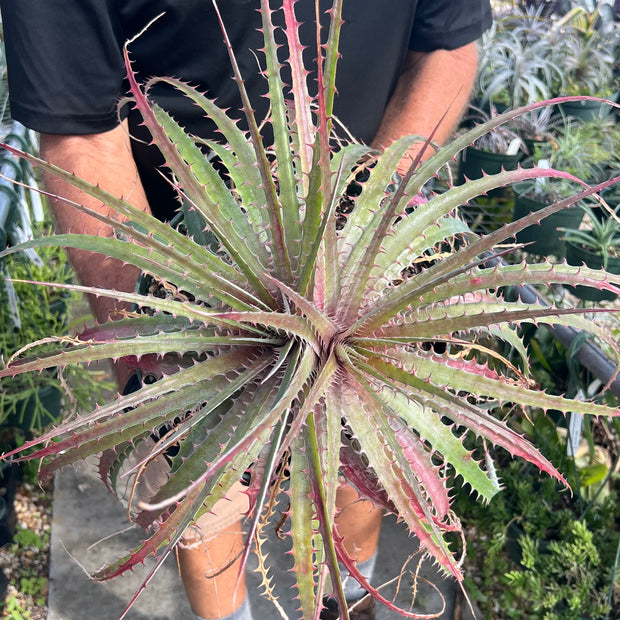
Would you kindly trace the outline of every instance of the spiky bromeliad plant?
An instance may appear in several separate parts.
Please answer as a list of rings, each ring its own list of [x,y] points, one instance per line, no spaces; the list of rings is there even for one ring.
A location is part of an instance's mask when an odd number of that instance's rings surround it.
[[[22,459],[43,458],[42,478],[71,463],[99,453],[101,478],[112,490],[126,455],[164,424],[170,433],[151,450],[153,455],[180,444],[167,481],[136,517],[152,533],[141,548],[92,576],[99,580],[119,575],[155,553],[160,563],[195,516],[209,510],[251,464],[249,541],[261,526],[270,495],[283,486],[291,501],[290,530],[302,616],[313,619],[323,593],[333,589],[346,618],[338,561],[377,597],[382,597],[357,571],[334,527],[339,472],[376,505],[399,515],[444,570],[461,581],[460,566],[443,537],[461,527],[451,508],[445,466],[451,467],[483,502],[500,490],[495,477],[464,445],[464,430],[529,461],[559,480],[562,476],[532,445],[490,414],[480,401],[489,400],[592,414],[618,415],[619,411],[537,392],[528,379],[526,354],[514,326],[523,321],[572,325],[610,341],[600,329],[573,311],[505,301],[499,292],[509,285],[574,283],[615,290],[620,277],[580,268],[550,264],[484,267],[494,245],[549,213],[567,207],[591,189],[485,237],[472,236],[454,210],[487,190],[537,176],[571,177],[549,169],[517,170],[468,182],[424,201],[416,199],[429,179],[472,140],[519,114],[512,111],[470,131],[423,162],[414,162],[399,188],[390,183],[394,170],[416,138],[402,138],[380,155],[359,144],[330,146],[331,120],[342,0],[334,1],[324,60],[318,63],[318,97],[309,97],[293,0],[283,0],[292,84],[293,103],[285,102],[268,0],[262,0],[262,15],[274,145],[267,153],[231,52],[248,128],[246,132],[199,92],[177,80],[159,77],[140,87],[126,62],[133,98],[191,210],[218,239],[221,247],[206,247],[119,199],[27,154],[19,154],[117,210],[125,219],[120,224],[77,204],[76,208],[112,226],[118,235],[111,239],[72,234],[33,240],[27,246],[57,244],[99,252],[132,264],[184,294],[186,300],[70,286],[151,309],[94,327],[76,338],[60,340],[57,354],[11,360],[1,376],[53,366],[134,355],[141,359],[174,355],[185,360],[157,381],[85,415],[71,419],[10,455]],[[148,100],[149,88],[161,81],[176,86],[216,122],[227,143],[208,142],[227,171],[223,176],[166,112]],[[355,171],[368,156],[375,158],[349,216],[341,216],[338,208]],[[480,335],[506,341],[523,355],[521,371],[477,342]],[[285,485],[271,485],[284,461],[291,476]],[[480,360],[481,353],[494,358],[493,368]]]

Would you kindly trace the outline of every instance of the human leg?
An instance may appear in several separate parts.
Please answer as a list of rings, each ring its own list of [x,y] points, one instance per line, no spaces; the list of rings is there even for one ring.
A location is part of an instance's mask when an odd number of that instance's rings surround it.
[[[244,602],[246,593],[245,576],[239,573],[240,555],[244,545],[241,522],[237,521],[224,531],[208,537],[194,548],[179,545],[177,552],[180,573],[187,597],[193,610],[200,618],[211,619],[226,617],[239,609]]]
[[[336,518],[337,530],[344,540],[344,546],[348,554],[359,564],[367,561],[375,554],[379,537],[383,513],[381,509],[375,508],[369,500],[360,500],[358,492],[351,485],[342,485],[338,491],[336,501],[339,512]]]
[[[223,618],[241,609],[244,603],[246,589],[244,575],[239,575],[240,555],[244,544],[241,522],[238,517],[247,510],[247,497],[243,492],[243,488],[240,483],[228,495],[229,500],[222,500],[213,508],[216,515],[210,514],[202,516],[196,524],[188,529],[178,547],[179,566],[183,583],[192,608],[199,617],[208,619]],[[367,578],[371,578],[383,512],[375,507],[367,500],[360,500],[357,492],[352,486],[344,485],[337,493],[337,504],[340,511],[336,519],[339,534],[344,537],[344,544],[348,553],[357,563],[360,570]],[[351,577],[345,581],[345,595],[351,603],[366,593]]]
[[[227,498],[219,501],[211,512],[200,517],[194,525],[190,526],[177,546],[177,555],[181,577],[190,605],[199,618],[210,619],[231,617],[250,618],[249,608],[245,609],[246,599],[246,587],[244,575],[239,573],[244,541],[241,515],[247,511],[248,499],[243,491],[244,487],[238,482],[227,495]]]
[[[242,519],[250,506],[243,483],[237,482],[209,513],[204,514],[185,530],[176,548],[179,570],[186,594],[192,608],[199,618],[211,619],[226,618],[234,614],[230,620],[250,620],[251,616],[248,605],[244,607],[246,588],[244,574],[239,575],[240,556],[244,546]],[[142,501],[149,501],[167,480],[170,467],[168,459],[161,454],[150,459],[145,468],[139,474],[136,470],[130,475],[118,477],[124,481],[123,488],[117,488],[120,500],[129,505],[128,511],[135,517],[139,512],[139,506]],[[128,472],[139,462],[149,457],[155,445],[155,439],[151,437],[137,445],[125,467]],[[127,385],[125,392],[130,393],[139,387],[139,381]]]
[[[369,500],[360,500],[358,492],[351,486],[344,484],[338,491],[336,501],[339,512],[336,518],[336,524],[339,535],[343,537],[343,544],[348,555],[355,561],[358,570],[368,581],[372,579],[377,553],[377,547],[383,513],[380,509],[375,508]],[[344,592],[347,602],[352,609],[349,616],[358,620],[371,620],[375,618],[373,601],[371,597],[363,598],[368,593],[355,579],[350,576],[344,567],[340,566],[343,579]],[[324,620],[334,620],[340,617],[338,604],[334,598],[324,598],[324,606],[320,618]]]

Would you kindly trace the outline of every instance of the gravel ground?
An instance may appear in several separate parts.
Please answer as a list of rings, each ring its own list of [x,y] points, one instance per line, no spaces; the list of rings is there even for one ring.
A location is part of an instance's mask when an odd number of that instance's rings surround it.
[[[51,494],[43,492],[36,486],[30,483],[25,483],[20,485],[15,498],[15,509],[17,520],[16,532],[13,543],[5,545],[0,551],[0,566],[9,581],[2,617],[14,619],[43,620],[47,619],[47,605],[49,562],[49,550],[52,502]]]

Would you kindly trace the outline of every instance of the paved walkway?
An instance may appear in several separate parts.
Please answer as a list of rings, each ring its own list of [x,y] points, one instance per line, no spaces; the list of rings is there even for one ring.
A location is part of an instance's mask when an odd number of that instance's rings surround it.
[[[96,477],[92,464],[82,463],[78,467],[60,472],[55,482],[48,620],[117,620],[146,574],[146,568],[102,584],[88,581],[85,570],[95,570],[105,563],[116,559],[139,545],[139,531],[126,529],[127,523],[121,506]],[[174,557],[169,557],[127,616],[127,620],[190,620],[194,617],[185,598]],[[382,530],[375,582],[383,583],[397,577],[406,557],[417,550],[417,541],[408,537],[404,529],[388,517]],[[280,604],[291,619],[297,619],[295,593],[291,588],[290,556],[285,553],[287,541],[271,541],[270,558],[276,562],[277,581]],[[255,620],[274,620],[281,617],[276,608],[259,594],[259,579],[254,573],[248,573],[248,587]],[[425,562],[424,576],[430,579],[443,590],[448,608],[440,619],[452,619],[455,589],[452,582],[438,576],[429,562]],[[416,611],[430,613],[442,609],[440,596],[420,578]],[[384,609],[378,609],[377,620],[394,620],[402,616]],[[401,587],[400,600],[408,604],[406,578]],[[252,553],[250,569],[257,564]]]

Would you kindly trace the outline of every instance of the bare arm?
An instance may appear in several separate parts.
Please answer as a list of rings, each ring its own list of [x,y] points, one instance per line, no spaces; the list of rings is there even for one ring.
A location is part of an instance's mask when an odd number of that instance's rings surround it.
[[[108,132],[97,134],[68,136],[40,134],[40,150],[43,158],[103,188],[117,196],[122,196],[134,205],[148,211],[148,205],[132,155],[126,125],[122,125]],[[131,266],[123,265],[118,261],[82,250],[70,250],[70,257],[81,282],[86,285],[129,291],[133,291],[139,271]],[[112,229],[68,205],[61,200],[53,200],[51,205],[56,222],[56,230],[60,233],[72,232],[103,236],[112,236]],[[114,217],[118,217],[113,210],[68,184],[50,175],[45,175],[45,186],[48,191]],[[98,322],[107,320],[117,306],[112,299],[99,298],[90,300]]]
[[[476,73],[478,56],[475,42],[453,50],[439,50],[428,53],[409,51],[404,68],[394,93],[389,102],[380,126],[372,144],[376,148],[384,148],[397,138],[408,135],[430,136],[444,113],[447,113],[434,135],[434,140],[439,143],[445,142],[455,127],[468,101]],[[412,148],[408,155],[414,158],[422,144]],[[401,173],[407,170],[409,162],[403,161],[398,169]]]

